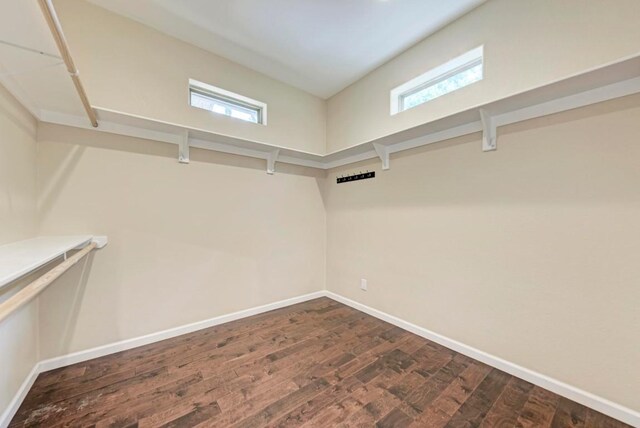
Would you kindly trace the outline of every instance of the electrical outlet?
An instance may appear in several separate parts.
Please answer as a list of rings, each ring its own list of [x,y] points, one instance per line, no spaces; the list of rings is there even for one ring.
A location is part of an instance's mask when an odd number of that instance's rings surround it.
[[[364,291],[367,291],[367,280],[365,279],[361,279],[360,284],[360,289]]]

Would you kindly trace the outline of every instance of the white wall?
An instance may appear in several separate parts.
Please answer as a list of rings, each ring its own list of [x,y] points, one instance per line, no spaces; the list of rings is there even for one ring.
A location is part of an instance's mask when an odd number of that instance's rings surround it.
[[[639,411],[640,347],[640,289],[637,282],[640,275],[640,191],[640,144],[640,94],[498,129],[498,151],[482,153],[480,133],[393,155],[390,170],[381,172],[376,160],[329,171],[327,182],[327,289],[463,343]],[[336,175],[369,168],[377,171],[376,179],[336,185]],[[359,278],[368,278],[368,292],[359,291]]]
[[[499,129],[498,152],[482,153],[478,134],[392,156],[392,170],[381,172],[375,160],[331,171],[327,181],[323,172],[279,164],[276,176],[266,176],[263,161],[192,149],[192,164],[178,165],[175,146],[40,123],[36,157],[36,124],[3,90],[0,94],[0,244],[40,234],[107,234],[111,243],[72,269],[30,305],[0,326],[1,364],[12,369],[0,373],[0,407],[5,405],[36,361],[153,332],[314,291],[324,287],[444,335],[627,406],[640,410],[636,387],[640,383],[639,360],[638,272],[640,200],[637,193],[640,97],[636,96]],[[327,102],[84,2],[57,0],[56,5],[93,104],[257,141],[321,153],[351,146],[611,61],[638,51],[640,3],[632,0],[605,2],[539,0],[535,2],[492,0],[345,89]],[[484,42],[486,58],[486,81],[395,117],[389,117],[388,90],[422,72]],[[190,76],[269,103],[269,127],[259,127],[188,108],[186,84]],[[378,179],[336,186],[335,175],[363,168],[378,169]],[[358,291],[358,280],[369,278],[369,293]],[[328,105],[328,140],[324,133]]]
[[[92,103],[97,106],[207,130],[234,137],[323,154],[366,142],[408,129],[463,110],[559,80],[640,52],[640,30],[636,17],[640,15],[640,2],[633,0],[606,2],[579,0],[545,0],[529,1],[491,0],[412,47],[326,101],[294,88],[84,1],[56,0],[55,4]],[[389,90],[480,45],[485,47],[485,77],[483,81],[394,116],[389,115]],[[187,82],[190,77],[269,103],[269,126],[255,125],[189,107],[187,101]]]
[[[0,245],[11,242],[29,238],[35,235],[37,227],[36,204],[36,121],[0,84]],[[0,324],[0,413],[5,409],[14,396],[27,375],[32,369],[37,361],[38,344],[37,325],[37,303],[32,303],[9,317]],[[16,292],[25,281],[21,281],[0,291],[0,302],[4,301]]]
[[[89,263],[68,273],[42,295],[40,312],[41,358],[47,358],[114,342],[324,289],[325,213],[321,192],[325,172],[279,164],[277,175],[266,175],[264,161],[192,149],[190,165],[178,164],[174,145],[40,123],[38,163],[40,189],[39,205],[42,234],[103,234],[109,237],[108,247],[94,253]]]
[[[325,150],[325,122],[326,108],[324,100],[267,77],[259,73],[130,20],[83,1],[71,0],[56,0],[55,6],[62,23],[73,56],[81,73],[82,79],[92,105],[211,131],[224,135],[322,154]],[[268,104],[268,126],[250,123],[190,107],[188,103],[188,83],[189,77],[264,102]]]
[[[537,0],[533,1],[489,0],[489,1],[396,57],[328,100],[327,131],[327,150],[331,152],[398,132],[458,112],[568,77],[640,52],[640,26],[638,22],[640,3],[636,0],[590,1],[586,0]],[[485,65],[484,80],[400,114],[390,116],[389,90],[480,45],[484,45]]]

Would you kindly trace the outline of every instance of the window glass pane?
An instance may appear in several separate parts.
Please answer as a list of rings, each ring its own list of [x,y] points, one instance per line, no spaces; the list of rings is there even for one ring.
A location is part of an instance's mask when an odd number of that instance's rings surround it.
[[[212,111],[218,113],[222,114],[226,114],[226,108],[223,106],[219,104],[211,103],[211,108],[203,107],[201,107]]]
[[[248,107],[237,105],[227,101],[193,91],[191,91],[191,105],[194,107],[200,108],[228,116],[255,123],[259,123],[259,110]]]
[[[420,89],[401,96],[401,110],[406,110],[429,101],[483,79],[483,64],[479,63],[456,74]]]
[[[247,112],[234,109],[232,109],[230,115],[235,118],[241,119],[247,121],[253,122],[257,122],[257,116],[255,112]]]

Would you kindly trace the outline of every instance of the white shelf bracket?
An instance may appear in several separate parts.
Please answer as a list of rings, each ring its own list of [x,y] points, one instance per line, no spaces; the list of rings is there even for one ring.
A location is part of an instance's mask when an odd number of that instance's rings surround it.
[[[188,164],[190,160],[189,149],[189,134],[188,130],[185,130],[179,143],[179,154],[178,159],[179,163]]]
[[[275,173],[275,165],[279,155],[280,150],[278,149],[277,149],[270,152],[267,157],[267,174],[272,175]]]
[[[390,167],[389,156],[389,148],[386,146],[381,144],[375,143],[373,143],[374,148],[379,158],[381,159],[382,163],[382,169],[387,171]]]
[[[492,151],[497,149],[496,126],[494,118],[484,109],[479,109],[483,130],[483,134],[482,147],[483,151]]]

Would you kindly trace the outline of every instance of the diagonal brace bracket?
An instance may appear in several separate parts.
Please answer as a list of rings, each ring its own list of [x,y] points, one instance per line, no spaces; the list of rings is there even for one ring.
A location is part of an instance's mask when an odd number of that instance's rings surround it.
[[[270,152],[267,157],[267,174],[272,175],[275,173],[275,165],[277,161],[279,154],[280,151],[281,150],[277,149]]]
[[[374,148],[377,154],[381,160],[382,162],[382,169],[387,171],[390,167],[389,156],[389,150],[388,146],[376,143],[373,143]]]
[[[479,109],[483,129],[483,133],[482,146],[483,151],[492,151],[497,149],[497,134],[495,121],[493,117],[484,109]]]
[[[189,149],[189,134],[188,130],[185,130],[179,142],[179,154],[178,159],[179,163],[188,164],[190,160]]]

